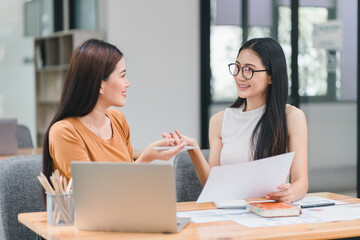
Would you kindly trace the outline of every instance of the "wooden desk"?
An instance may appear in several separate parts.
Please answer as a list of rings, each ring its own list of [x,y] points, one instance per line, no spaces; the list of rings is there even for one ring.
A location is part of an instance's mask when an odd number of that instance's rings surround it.
[[[231,221],[196,224],[192,222],[181,231],[175,234],[134,233],[114,232],[79,231],[73,226],[54,227],[47,224],[46,216],[46,212],[36,212],[34,213],[22,213],[18,215],[18,220],[33,231],[38,234],[47,239],[142,239],[221,239],[313,239],[349,238],[348,237],[360,236],[360,220],[356,220],[333,222],[305,224],[278,226],[272,227],[248,228]],[[216,208],[212,203],[198,204],[194,202],[188,202],[186,203],[177,203],[177,210],[182,211],[212,209]],[[332,193],[313,193],[306,196],[318,196],[351,203],[360,203],[360,199]]]
[[[19,148],[17,153],[12,155],[0,155],[0,160],[4,160],[3,159],[15,156],[29,155],[42,154],[43,152],[42,148],[41,147],[39,148]]]

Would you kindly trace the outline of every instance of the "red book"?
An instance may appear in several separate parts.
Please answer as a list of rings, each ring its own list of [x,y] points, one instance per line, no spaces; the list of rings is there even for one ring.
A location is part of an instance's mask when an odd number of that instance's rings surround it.
[[[291,205],[280,202],[262,202],[260,203],[249,203],[249,209],[250,211],[263,217],[276,217],[295,216],[299,216],[301,213],[301,209],[297,207]]]

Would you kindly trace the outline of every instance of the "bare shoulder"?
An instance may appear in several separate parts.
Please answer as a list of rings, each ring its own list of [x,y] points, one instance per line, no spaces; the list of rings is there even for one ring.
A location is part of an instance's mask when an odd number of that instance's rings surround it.
[[[213,137],[219,138],[221,134],[222,125],[223,121],[224,113],[225,112],[224,110],[215,114],[210,118],[209,127],[209,136],[210,140],[214,138]]]
[[[221,110],[223,111],[218,112],[211,117],[210,119],[210,123],[209,124],[211,128],[211,126],[214,127],[221,127],[222,125],[225,110]]]
[[[304,112],[300,109],[296,107],[291,105],[287,105],[286,108],[286,114],[287,124],[289,129],[295,128],[306,125],[306,118]]]

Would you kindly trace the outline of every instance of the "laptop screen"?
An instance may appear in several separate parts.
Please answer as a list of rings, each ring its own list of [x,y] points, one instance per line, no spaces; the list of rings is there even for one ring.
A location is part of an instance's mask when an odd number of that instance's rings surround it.
[[[135,232],[177,232],[175,184],[173,166],[166,164],[145,164],[102,162],[72,162],[71,167],[73,182],[73,189],[75,216],[75,224],[78,229],[85,230],[130,231]]]

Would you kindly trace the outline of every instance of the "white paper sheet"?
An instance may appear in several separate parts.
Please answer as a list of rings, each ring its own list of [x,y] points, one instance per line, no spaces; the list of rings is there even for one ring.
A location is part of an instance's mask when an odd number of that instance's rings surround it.
[[[255,214],[250,214],[245,217],[241,218],[237,218],[233,219],[233,221],[240,224],[250,228],[254,227],[258,227],[279,226],[284,225],[303,224],[308,224],[310,223],[325,222],[320,219],[304,214],[294,217],[282,217],[266,218],[259,216]]]
[[[234,221],[242,225],[249,227],[258,227],[275,226],[297,224],[305,224],[323,222],[328,222],[349,220],[360,219],[360,204],[350,204],[346,205],[339,205],[324,207],[305,209],[302,210],[302,215],[295,217],[264,218],[254,214],[250,214],[242,217],[231,219]]]
[[[249,210],[245,209],[213,209],[209,210],[192,211],[182,212],[177,212],[177,216],[180,217],[184,217],[191,218],[191,221],[195,223],[215,222],[220,221],[225,221],[234,220],[234,218],[240,217],[240,216],[252,214]]]
[[[233,221],[250,228],[255,227],[261,227],[276,226],[298,224],[306,224],[324,222],[340,221],[349,220],[360,219],[360,204],[348,204],[346,205],[337,205],[328,207],[324,207],[305,209],[302,210],[302,215],[294,217],[283,217],[265,218],[250,212],[246,209],[218,209],[194,211],[182,212],[177,212],[177,217],[190,217],[192,222],[197,223],[224,221]]]
[[[291,164],[294,156],[294,152],[290,152],[272,157],[245,163],[213,167],[210,173],[207,181],[196,203],[210,202],[222,200],[230,200],[247,198],[264,197],[269,193],[279,191],[277,187],[286,182]]]
[[[338,205],[326,207],[313,208],[307,209],[303,209],[303,214],[319,219],[324,222],[337,221],[349,220],[360,219],[360,204],[349,204],[347,205]]]

